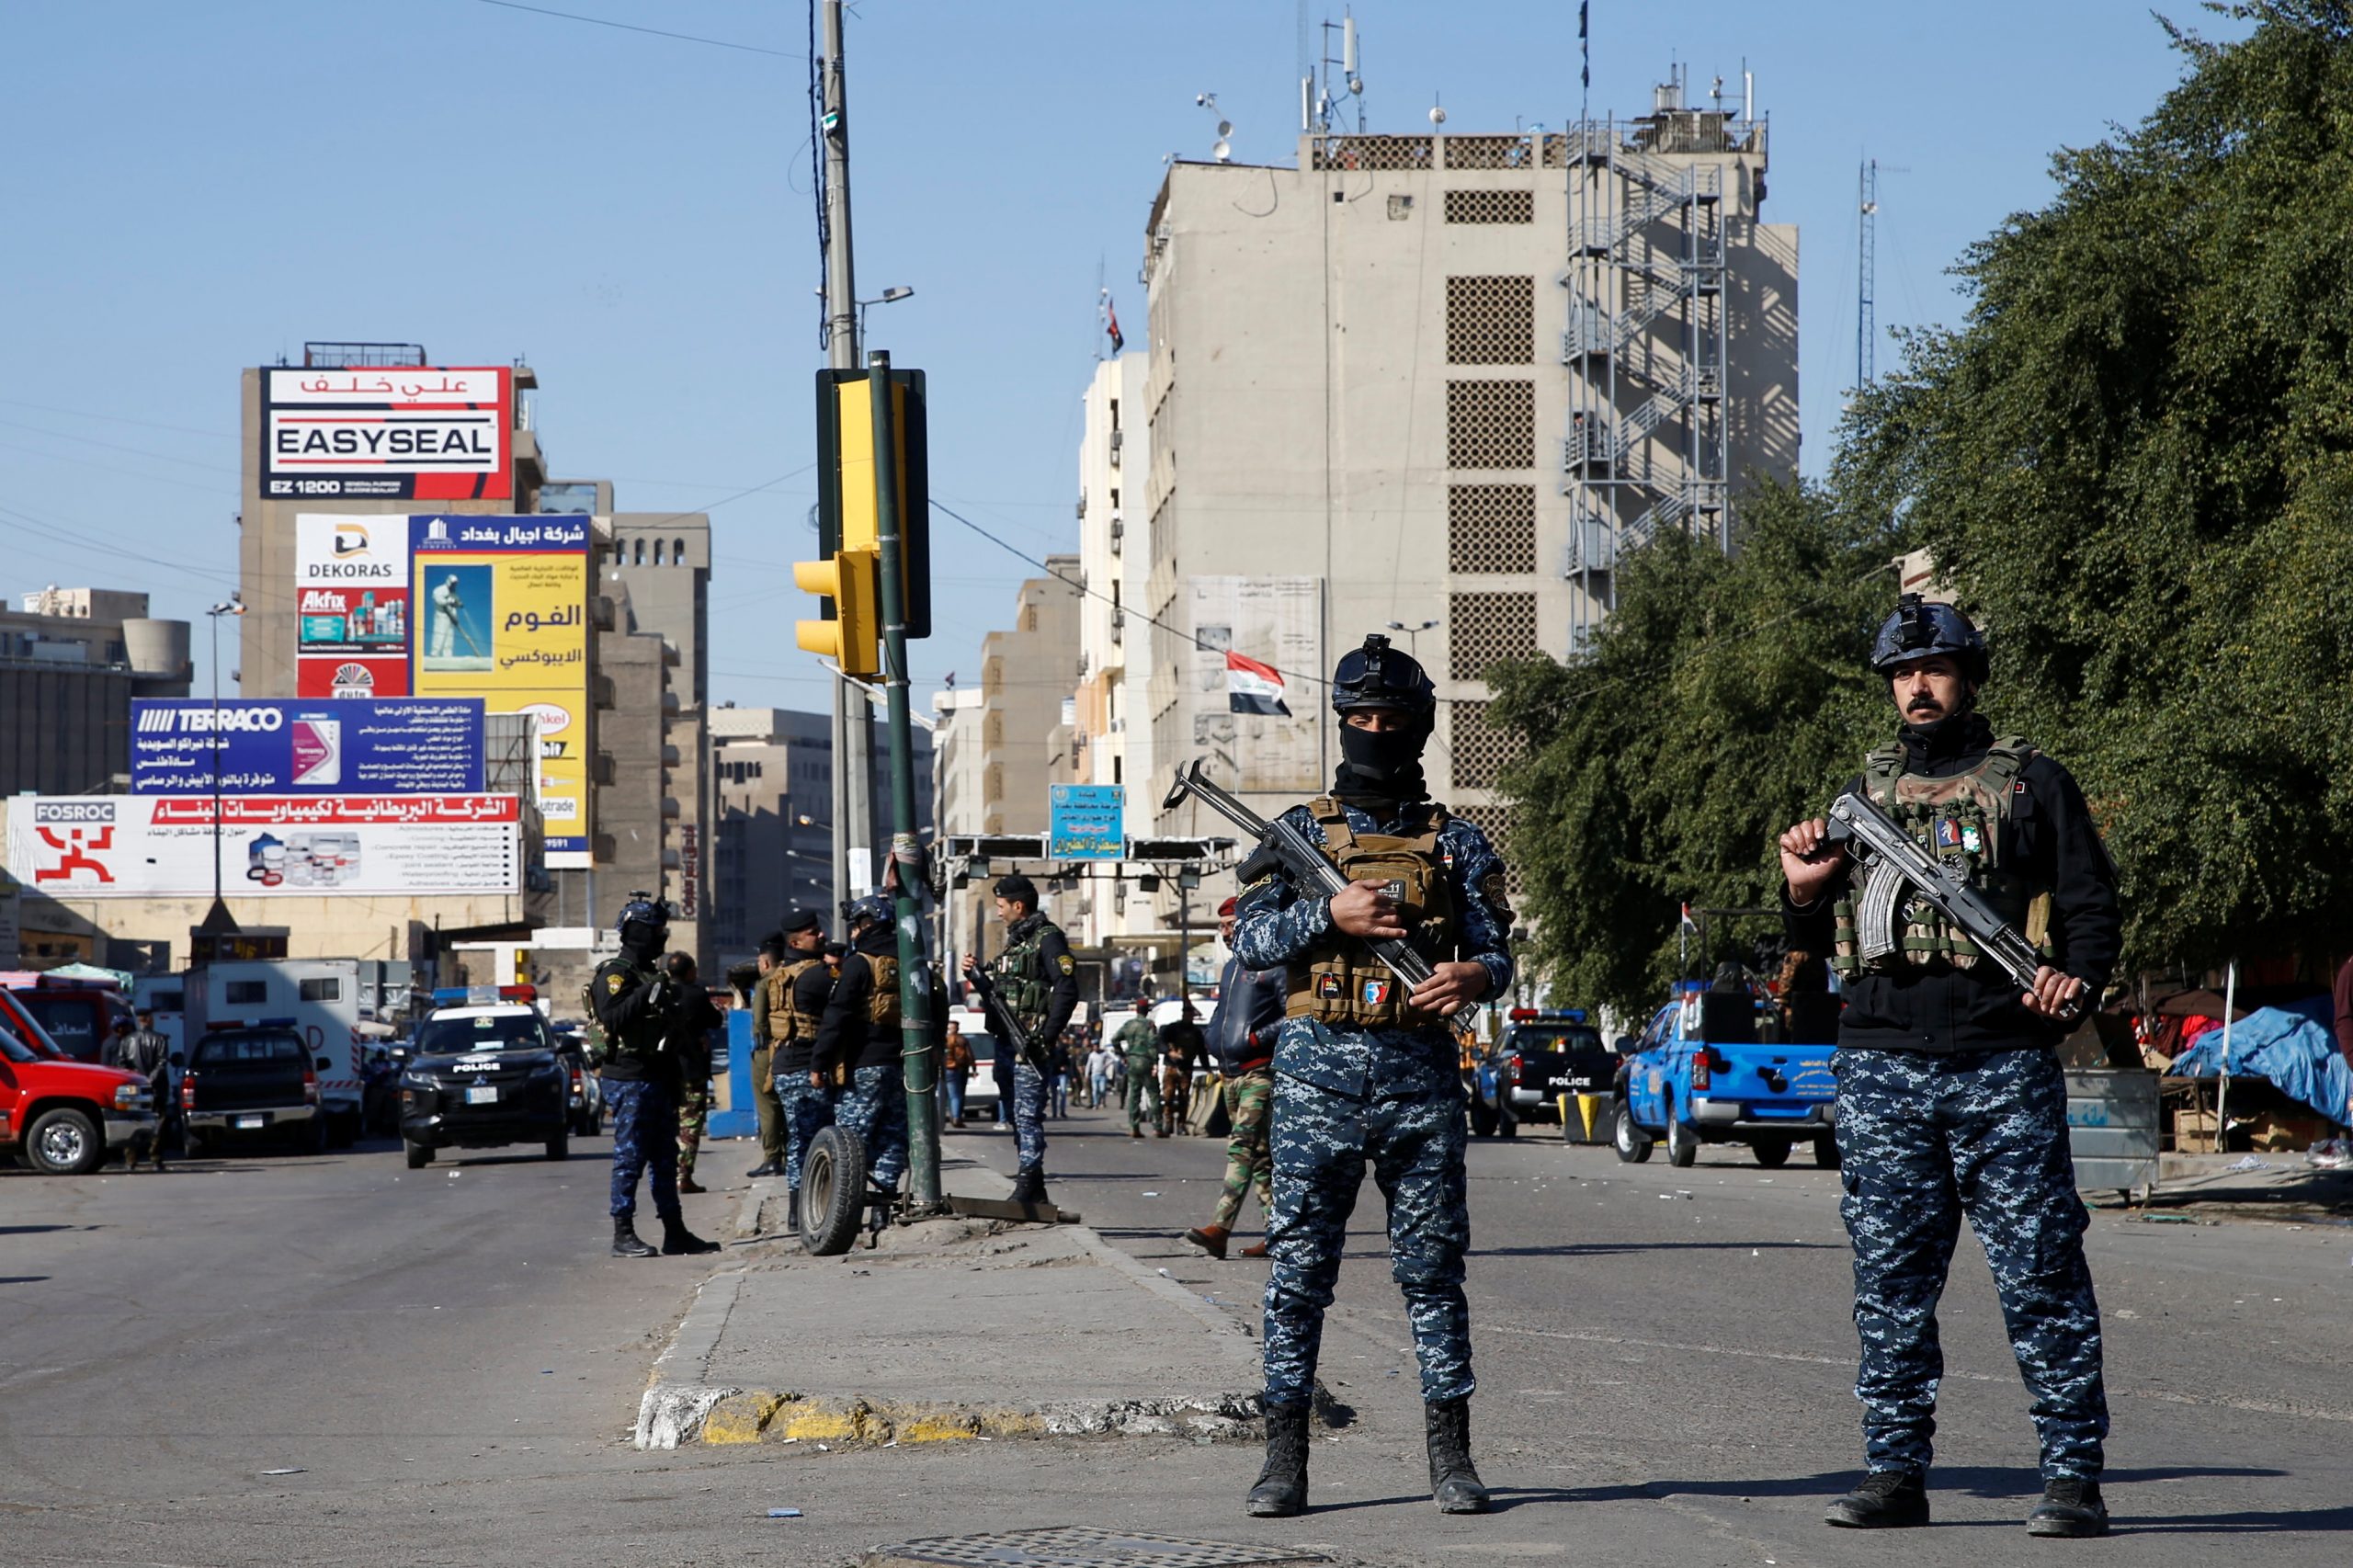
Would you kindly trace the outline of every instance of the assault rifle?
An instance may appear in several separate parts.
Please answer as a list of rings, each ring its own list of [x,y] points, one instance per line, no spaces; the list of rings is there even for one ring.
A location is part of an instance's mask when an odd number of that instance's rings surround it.
[[[972,972],[972,983],[982,999],[983,1013],[993,1035],[1011,1045],[1018,1055],[1043,1077],[1049,1072],[1045,1050],[1031,1039],[1013,1014],[984,966],[976,965]],[[1008,1083],[996,1085],[1001,1096],[1009,1095],[1011,1086]]]
[[[1862,885],[1858,910],[1856,937],[1859,957],[1867,962],[1886,957],[1898,949],[1907,890],[1926,901],[2010,974],[2022,991],[2032,992],[2042,960],[2032,944],[1982,895],[1924,850],[1883,809],[1866,796],[1851,791],[1840,795],[1829,809],[1829,844],[1845,846],[1857,860]],[[2080,1017],[2088,990],[2080,990],[2056,1015],[2063,1022]]]
[[[1173,809],[1189,792],[1259,842],[1259,847],[1242,868],[1243,881],[1252,880],[1251,868],[1271,858],[1289,871],[1302,891],[1327,897],[1346,891],[1352,884],[1318,846],[1296,826],[1285,821],[1267,822],[1230,793],[1202,777],[1203,762],[1196,760],[1179,770],[1162,809]],[[1352,937],[1365,946],[1411,991],[1434,976],[1432,963],[1405,939],[1390,937]],[[1402,897],[1403,888],[1392,883],[1392,898]]]

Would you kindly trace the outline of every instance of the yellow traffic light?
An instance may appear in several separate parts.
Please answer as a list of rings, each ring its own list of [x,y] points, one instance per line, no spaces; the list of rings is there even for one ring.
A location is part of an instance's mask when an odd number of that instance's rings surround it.
[[[829,620],[799,620],[796,625],[797,647],[833,658],[846,673],[861,676],[880,674],[878,591],[879,553],[870,548],[838,551],[829,561],[795,562],[793,571],[798,588],[831,599],[835,618]]]

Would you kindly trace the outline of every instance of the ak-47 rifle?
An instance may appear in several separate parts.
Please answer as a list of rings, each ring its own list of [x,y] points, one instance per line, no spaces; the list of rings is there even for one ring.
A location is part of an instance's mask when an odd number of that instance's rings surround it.
[[[1972,942],[2007,971],[2025,993],[2032,991],[2043,961],[2032,944],[1980,893],[1927,853],[1882,808],[1866,796],[1849,790],[1833,802],[1828,814],[1828,844],[1844,846],[1857,858],[1862,891],[1858,901],[1856,939],[1859,956],[1867,962],[1885,958],[1898,949],[1906,889],[1912,891],[1968,934]],[[2080,989],[2056,1014],[2061,1021],[2071,1021],[2081,1015],[2087,993]]]
[[[1267,822],[1230,793],[1203,777],[1203,763],[1198,759],[1179,769],[1163,809],[1176,807],[1190,792],[1258,842],[1258,850],[1243,865],[1245,874],[1253,863],[1271,855],[1288,871],[1302,892],[1327,897],[1346,891],[1351,884],[1328,857],[1296,826],[1285,821]],[[1391,937],[1350,937],[1365,945],[1411,992],[1434,976],[1431,961],[1405,939]],[[1392,898],[1403,897],[1403,887],[1392,887]]]

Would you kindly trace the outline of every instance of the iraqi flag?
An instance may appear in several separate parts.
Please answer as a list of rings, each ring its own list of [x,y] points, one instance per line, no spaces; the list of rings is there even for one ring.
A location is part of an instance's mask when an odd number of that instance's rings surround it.
[[[1231,712],[1283,717],[1292,716],[1284,700],[1285,685],[1279,672],[1273,667],[1228,650],[1226,656],[1226,679]]]

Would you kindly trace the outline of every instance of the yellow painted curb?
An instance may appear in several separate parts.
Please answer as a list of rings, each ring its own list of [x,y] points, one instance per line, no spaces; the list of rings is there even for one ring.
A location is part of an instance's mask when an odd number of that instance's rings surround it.
[[[700,1432],[701,1442],[716,1446],[760,1442],[763,1430],[785,1402],[781,1395],[765,1392],[756,1392],[723,1399],[706,1415]]]

